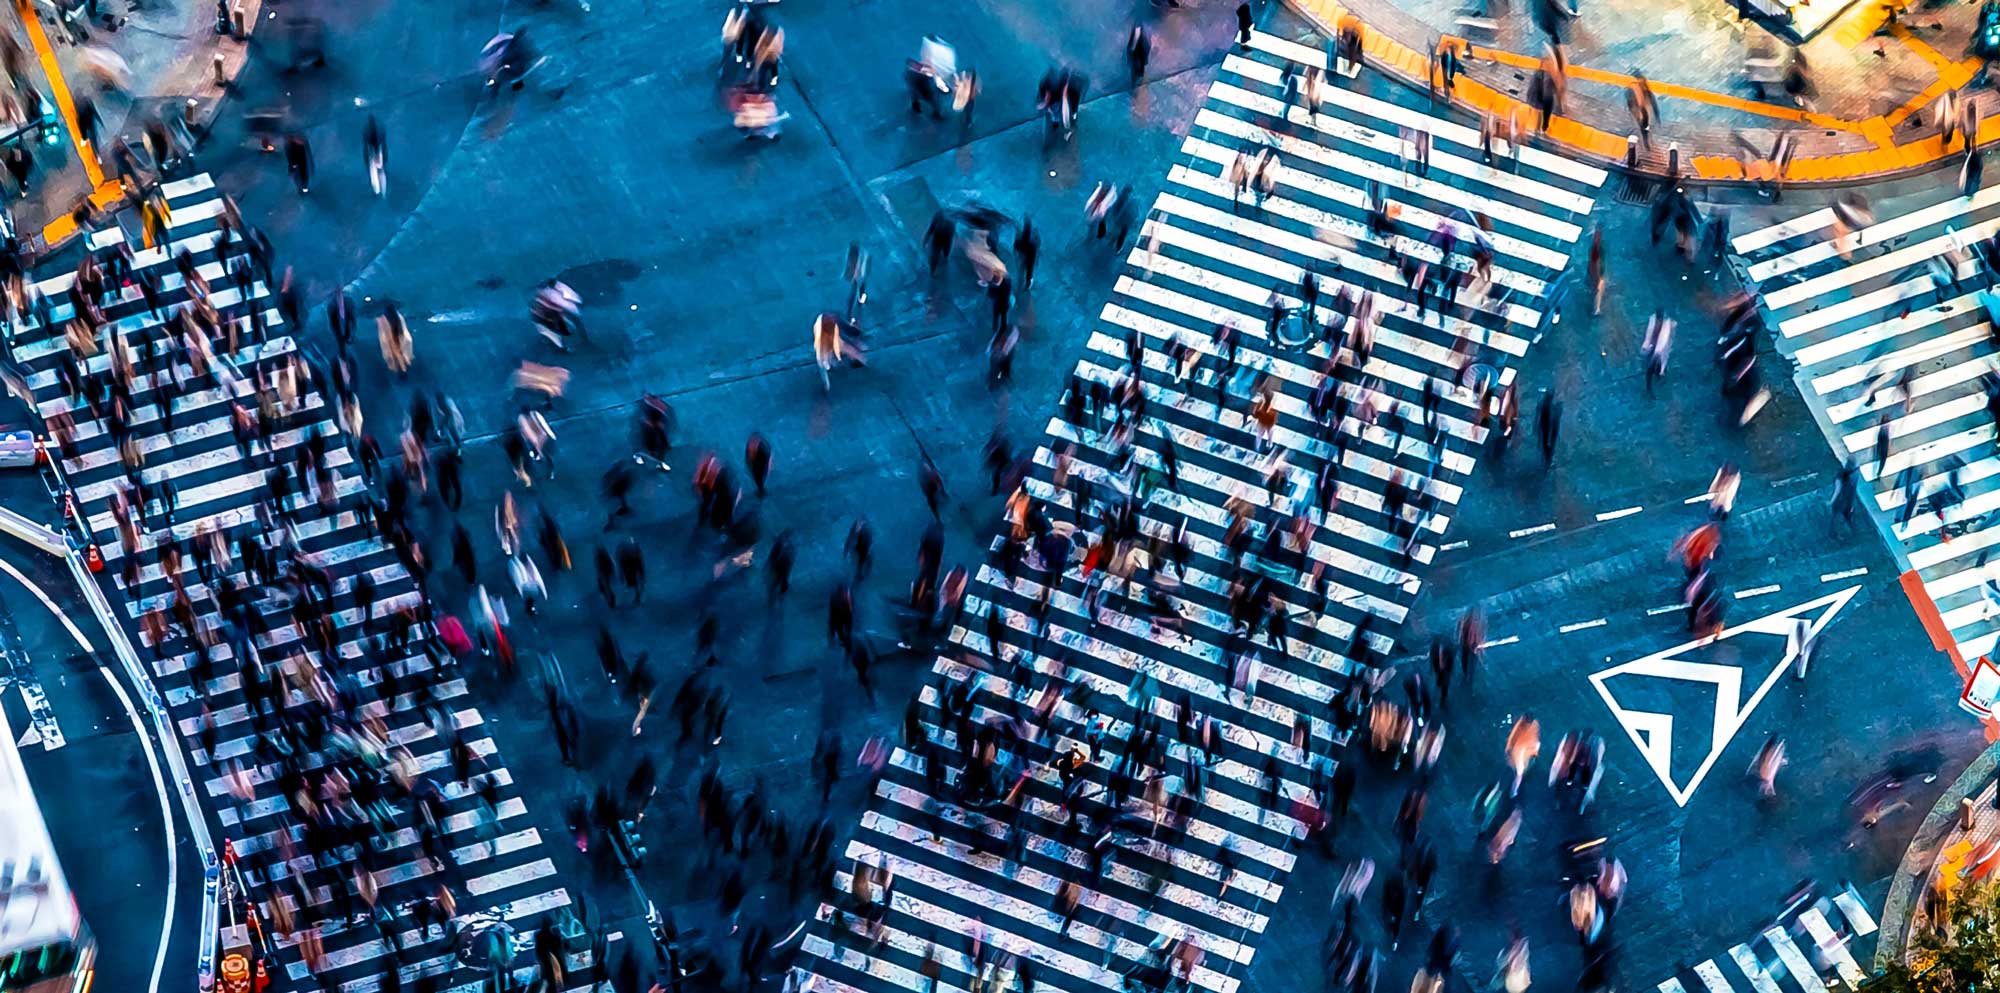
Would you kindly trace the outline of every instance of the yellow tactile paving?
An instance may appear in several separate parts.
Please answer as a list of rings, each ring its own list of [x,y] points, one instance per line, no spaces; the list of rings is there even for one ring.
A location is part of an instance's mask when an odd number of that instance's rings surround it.
[[[1795,107],[1748,100],[1673,83],[1649,80],[1648,84],[1656,95],[1697,101],[1772,118],[1843,130],[1858,130],[1859,124],[1839,118],[1805,111]],[[1539,68],[1541,60],[1535,57],[1471,44],[1471,60],[1495,62],[1525,69]],[[1570,78],[1625,88],[1638,81],[1632,75],[1573,65],[1568,68]],[[1447,35],[1441,44],[1465,41]]]
[[[1891,10],[1899,10],[1908,5],[1909,0],[1870,0],[1870,2],[1858,5],[1838,21],[1830,33],[1835,43],[1846,49],[1854,49],[1867,42],[1887,20]]]
[[[54,246],[66,241],[77,233],[78,227],[72,214],[64,214],[47,223],[41,232],[43,246]],[[94,209],[102,210],[123,199],[125,190],[120,182],[108,180],[99,184],[89,198]]]
[[[1896,144],[1893,129],[1946,90],[1965,84],[1981,64],[1978,59],[1951,61],[1895,24],[1891,32],[1938,70],[1938,83],[1890,114],[1852,121],[1781,105],[1757,102],[1670,83],[1650,82],[1657,94],[1862,135],[1877,147],[1868,150],[1792,158],[1785,171],[1787,182],[1839,183],[1860,180],[1935,164],[1964,150],[1962,142],[1947,148],[1938,134]],[[1600,159],[1623,160],[1628,138],[1557,114],[1542,138],[1577,152]],[[1363,50],[1370,62],[1420,84],[1431,78],[1431,56],[1364,26]],[[1455,103],[1502,119],[1513,112],[1530,125],[1540,117],[1523,101],[1462,76],[1454,88]],[[1732,155],[1685,154],[1686,167],[1694,178],[1705,181],[1740,182],[1750,179],[1742,162]],[[1291,0],[1297,8],[1329,35],[1342,18],[1356,16],[1338,0]],[[1472,45],[1473,59],[1494,61],[1523,69],[1539,66],[1535,57]],[[1633,81],[1628,75],[1570,65],[1569,74],[1574,79],[1624,87]],[[1981,144],[2000,139],[2000,119],[1982,120],[1978,133]],[[1465,44],[1464,40],[1445,36],[1439,43]]]
[[[104,178],[94,156],[79,130],[74,102],[56,57],[37,14],[28,0],[16,0],[15,7],[47,76],[53,97],[73,144],[93,187],[100,185]]]
[[[1977,62],[1970,68],[1959,62],[1949,59],[1918,38],[1902,23],[1898,22],[1890,25],[1891,34],[1930,64],[1939,72],[1940,78],[1952,80],[1952,87],[1964,85],[1976,71]]]
[[[1973,844],[1969,839],[1952,844],[1946,849],[1936,868],[1935,885],[1940,894],[1948,897],[1962,882],[1962,872],[1966,860],[1973,848]]]

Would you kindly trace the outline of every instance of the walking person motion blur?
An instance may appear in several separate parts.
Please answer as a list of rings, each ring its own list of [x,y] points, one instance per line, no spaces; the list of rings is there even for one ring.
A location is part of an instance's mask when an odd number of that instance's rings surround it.
[[[1756,781],[1760,800],[1768,801],[1777,798],[1776,778],[1779,772],[1787,763],[1785,744],[1782,737],[1773,734],[1767,738],[1754,757],[1747,771],[1748,777]]]
[[[486,78],[486,92],[495,92],[504,84],[510,91],[520,91],[525,85],[528,74],[545,62],[528,39],[524,29],[513,32],[502,32],[492,37],[482,48],[478,62],[480,70]]]
[[[298,192],[302,195],[307,193],[311,184],[313,172],[313,162],[310,146],[304,134],[294,132],[284,138],[284,153],[288,172]]]
[[[386,138],[378,119],[371,113],[365,124],[363,134],[363,147],[364,163],[368,172],[371,188],[377,196],[385,196],[387,187],[386,164]]]
[[[830,390],[830,370],[843,361],[851,367],[858,368],[867,366],[865,354],[860,341],[861,333],[859,328],[844,322],[831,312],[823,312],[815,318],[812,333],[813,348],[823,390]]]
[[[1642,347],[1645,389],[1649,397],[1653,395],[1655,383],[1665,375],[1676,323],[1661,310],[1656,310],[1649,319]]]
[[[571,336],[584,336],[584,326],[580,316],[581,298],[573,289],[558,280],[549,279],[537,286],[530,305],[530,317],[539,334],[562,351],[570,350],[569,340]]]
[[[1528,938],[1454,921],[1466,871],[1499,885],[1554,851],[1559,900],[1523,911],[1573,925],[1586,978],[1603,976],[1625,873],[1595,826],[1608,743],[1590,727],[1553,725],[1546,769],[1538,714],[1507,705],[1518,659],[1476,606],[1429,622],[1430,652],[1409,665],[1406,616],[1479,461],[1500,461],[1529,411],[1544,470],[1506,473],[1513,488],[1586,483],[1598,424],[1571,439],[1554,474],[1570,372],[1519,361],[1580,279],[1602,314],[1610,264],[1588,168],[1525,146],[1513,107],[1480,122],[1481,165],[1441,107],[1331,91],[1385,51],[1344,15],[1324,51],[1259,32],[1248,2],[1190,160],[1130,170],[1073,140],[1090,80],[1054,62],[1034,92],[1044,157],[894,206],[920,233],[924,274],[871,234],[819,231],[819,259],[763,258],[774,279],[824,295],[801,311],[781,287],[712,343],[637,327],[650,304],[588,240],[505,283],[531,292],[492,322],[500,358],[423,286],[399,304],[377,271],[325,302],[332,348],[315,346],[305,288],[233,209],[172,184],[147,207],[155,252],[91,235],[67,284],[23,278],[6,299],[10,326],[46,329],[18,352],[54,454],[80,475],[77,517],[100,528],[107,591],[121,592],[215,800],[233,804],[262,924],[329,989],[530,989],[821,990],[823,964],[917,992],[1036,993],[1037,980],[1159,993],[1226,986],[1294,859],[1341,858],[1323,961],[1330,993],[1367,993],[1393,968],[1416,966],[1413,991],[1530,989]],[[781,133],[785,42],[771,2],[727,7],[702,160],[732,177],[718,196],[798,181],[799,150],[745,145]],[[638,874],[650,831],[678,847],[643,873],[688,872],[707,935],[651,920],[653,945],[578,964],[567,904],[590,932],[607,924],[540,849],[552,801],[581,860]],[[972,120],[980,83],[953,45],[924,34],[913,57],[861,69],[855,100],[887,99],[894,129],[976,167],[1000,145],[925,133]],[[917,436],[882,431],[866,380],[832,395],[832,373],[962,318],[969,303],[980,335],[955,345],[992,392],[967,409],[963,369],[931,369]],[[1714,566],[1740,478],[1728,453],[1676,554],[1689,627],[1713,634],[1730,599]],[[794,378],[772,393],[713,394],[687,357],[756,358],[807,314],[821,395]],[[1098,275],[1122,298],[1059,381],[1056,418],[1035,410],[1045,343]],[[1156,11],[1112,27],[1135,85],[1194,35]],[[1730,303],[1718,357],[1732,415],[1756,389],[1754,320]],[[480,53],[486,97],[505,99],[546,62],[517,30]],[[1648,394],[1661,388],[1680,307],[1655,311],[1638,346]],[[551,778],[515,777],[497,750],[520,737],[561,757]],[[1702,215],[1670,189],[1656,219],[1685,256]],[[1447,747],[1488,749],[1468,824]],[[857,444],[881,470],[849,500],[827,472]],[[386,199],[386,133],[366,115],[360,141],[371,191]],[[1534,82],[1544,118],[1560,105],[1566,57],[1553,45]],[[1469,43],[1438,48],[1442,93],[1467,95]],[[548,85],[490,123],[530,128],[566,86]],[[772,746],[806,762],[811,785],[758,779]],[[303,135],[286,137],[286,164],[301,195],[313,178]],[[1037,315],[1036,280],[1051,215],[1055,291]],[[382,364],[352,347],[363,306],[375,321]],[[1616,364],[1632,360],[1612,320],[1589,323]],[[777,941],[772,922],[820,905],[829,909]],[[547,351],[583,351],[577,392]],[[548,723],[509,736],[489,706]],[[1657,112],[1643,83],[1630,96],[1642,132]],[[1350,825],[1394,840],[1363,858]],[[1801,628],[1791,661],[1802,678],[1814,646]],[[1538,0],[1555,36],[1574,10]],[[728,738],[736,691],[754,724]],[[694,305],[729,304],[720,279]],[[916,689],[879,710],[877,688]],[[437,354],[414,366],[415,330]]]

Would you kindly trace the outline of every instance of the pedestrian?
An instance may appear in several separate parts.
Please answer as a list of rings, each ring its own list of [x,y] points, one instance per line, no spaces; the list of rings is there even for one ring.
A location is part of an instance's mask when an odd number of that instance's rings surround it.
[[[1536,421],[1537,437],[1545,468],[1552,466],[1558,434],[1560,429],[1563,406],[1562,401],[1556,399],[1550,390],[1544,389],[1541,394]]]
[[[1601,224],[1594,227],[1588,254],[1587,269],[1587,277],[1592,293],[1592,316],[1600,315],[1606,286],[1605,265],[1605,251],[1603,241],[1603,229]]]
[[[1036,263],[1040,248],[1040,239],[1030,218],[1024,217],[1018,227],[1013,244],[1016,265],[1015,269],[1020,275],[1019,290],[1024,293],[1032,286]]]
[[[1436,74],[1433,78],[1440,87],[1444,99],[1448,104],[1454,96],[1456,78],[1463,69],[1463,57],[1457,44],[1442,43],[1437,51],[1434,62]],[[1482,141],[1482,153],[1490,160],[1490,147]]]
[[[1787,655],[1792,661],[1792,671],[1795,679],[1804,680],[1817,648],[1818,635],[1810,621],[1796,617],[1787,633]]]
[[[1649,320],[1645,337],[1642,343],[1642,360],[1644,364],[1644,379],[1647,396],[1652,396],[1655,382],[1665,374],[1676,324],[1673,319],[1666,316],[1664,310],[1656,310]]]
[[[934,277],[938,275],[941,268],[948,258],[956,236],[956,225],[941,208],[933,216],[927,228],[924,239],[927,255],[929,272]]]
[[[791,573],[796,556],[795,540],[790,530],[780,533],[774,541],[767,560],[767,602],[774,605],[789,591]]]
[[[771,447],[767,439],[759,432],[752,431],[746,444],[745,461],[759,499],[766,495],[766,481],[770,470],[772,457]]]
[[[601,545],[596,550],[594,556],[594,568],[598,591],[608,606],[615,607],[617,603],[615,586],[616,580],[616,567],[610,550]]]
[[[854,607],[852,590],[847,582],[836,585],[829,595],[827,628],[829,644],[839,644],[846,650],[851,651],[853,639]]]
[[[616,562],[618,574],[625,589],[632,593],[635,604],[643,601],[645,586],[645,566],[643,553],[636,539],[628,536],[621,541],[616,552]]]
[[[350,299],[343,290],[337,289],[327,305],[326,310],[328,325],[340,351],[344,353],[352,340],[356,322],[355,312]]]
[[[447,507],[455,512],[461,508],[463,499],[462,472],[463,456],[457,451],[450,448],[438,454],[434,461],[440,498]]]
[[[1150,57],[1151,42],[1150,37],[1143,25],[1134,26],[1128,38],[1126,53],[1130,78],[1134,84],[1139,83],[1147,69]]]
[[[413,363],[414,341],[408,325],[395,304],[386,304],[383,314],[378,317],[378,339],[385,366],[400,376],[406,378]]]
[[[991,324],[989,332],[991,336],[998,337],[1008,326],[1008,320],[1011,310],[1013,291],[1012,279],[1002,266],[997,272],[996,277],[987,289],[991,311]]]
[[[865,355],[856,339],[850,336],[850,331],[859,331],[844,325],[837,316],[830,312],[823,312],[816,318],[812,332],[813,347],[824,391],[830,389],[830,370],[838,363],[845,361],[852,367],[866,367]]]
[[[872,554],[874,538],[872,527],[865,518],[857,518],[851,524],[844,546],[844,554],[850,558],[854,580],[858,582],[865,581],[872,569]]]
[[[945,489],[941,474],[928,454],[921,454],[919,476],[920,486],[927,505],[934,519],[941,519],[941,504],[945,496]]]
[[[1768,737],[1753,759],[1747,771],[1748,777],[1757,781],[1760,800],[1771,800],[1776,798],[1775,776],[1787,763],[1784,740],[1775,734]]]
[[[1725,462],[1718,469],[1711,482],[1708,492],[1708,503],[1711,516],[1715,521],[1726,521],[1733,509],[1733,505],[1741,486],[1741,473],[1731,462]]]
[[[605,499],[614,504],[608,513],[604,529],[612,530],[619,518],[635,513],[630,502],[630,493],[636,482],[631,464],[620,461],[607,470],[601,480],[600,490]]]
[[[284,138],[284,153],[288,171],[300,195],[307,194],[311,183],[313,165],[310,146],[304,135],[294,132]]]
[[[1626,97],[1627,107],[1635,122],[1642,145],[1651,148],[1651,131],[1658,118],[1658,103],[1649,82],[1643,74],[1635,74],[1627,88]]]
[[[1408,888],[1403,872],[1397,871],[1386,874],[1382,890],[1382,923],[1392,951],[1399,947],[1401,931],[1408,913]]]
[[[1830,533],[1835,522],[1845,523],[1850,533],[1853,527],[1854,512],[1858,502],[1857,493],[1859,466],[1851,452],[1843,461],[1837,472],[1833,497],[1830,503]]]
[[[1531,716],[1524,714],[1516,718],[1508,734],[1505,749],[1508,763],[1514,774],[1512,792],[1518,794],[1524,777],[1540,751],[1539,723]]]
[[[1237,29],[1236,42],[1241,50],[1248,51],[1254,22],[1251,6],[1248,2],[1241,2],[1236,9]]]
[[[510,578],[523,602],[524,611],[531,616],[537,614],[537,605],[547,597],[546,585],[539,569],[529,554],[524,550],[509,558],[508,569]]]
[[[376,195],[381,196],[386,194],[386,138],[377,116],[370,114],[364,126],[363,139],[364,165],[368,172],[371,188]]]

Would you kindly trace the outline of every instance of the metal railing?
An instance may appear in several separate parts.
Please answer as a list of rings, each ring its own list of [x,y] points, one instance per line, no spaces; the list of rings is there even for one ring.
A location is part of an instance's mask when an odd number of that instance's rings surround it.
[[[128,637],[120,612],[112,605],[87,558],[94,556],[102,563],[94,532],[60,463],[61,455],[42,440],[44,458],[37,459],[41,476],[53,504],[61,509],[56,527],[42,526],[15,512],[0,508],[0,530],[20,537],[47,552],[64,558],[75,582],[99,622],[107,640],[144,705],[177,786],[185,821],[202,859],[204,880],[201,931],[198,947],[199,989],[209,992],[215,985],[221,879],[221,863],[168,705]]]

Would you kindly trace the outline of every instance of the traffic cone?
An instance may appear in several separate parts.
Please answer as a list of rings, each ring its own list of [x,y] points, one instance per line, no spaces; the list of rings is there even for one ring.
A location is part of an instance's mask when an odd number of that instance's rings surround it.
[[[86,565],[89,571],[94,574],[101,573],[105,565],[97,545],[93,543],[86,547]]]
[[[272,983],[267,971],[264,959],[260,958],[256,960],[252,988],[254,993],[267,993]]]
[[[36,462],[37,466],[49,464],[50,458],[47,445],[47,440],[41,437],[37,437],[36,442]]]

